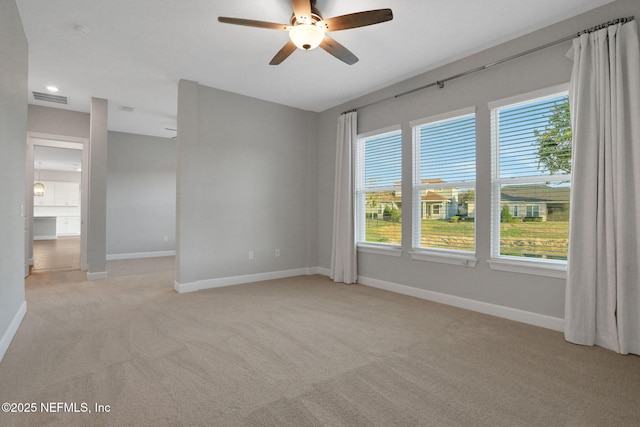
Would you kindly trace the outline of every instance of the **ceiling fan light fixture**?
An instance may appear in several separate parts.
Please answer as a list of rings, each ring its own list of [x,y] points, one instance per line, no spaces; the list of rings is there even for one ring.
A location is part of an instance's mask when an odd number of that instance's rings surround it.
[[[282,24],[258,20],[219,16],[218,21],[222,23],[275,30],[288,32],[290,39],[276,54],[270,61],[268,65],[278,65],[298,49],[309,50],[319,47],[346,64],[352,65],[358,62],[358,58],[350,51],[328,35],[324,35],[327,33],[378,24],[393,19],[392,10],[388,8],[384,9],[367,10],[328,18],[323,18],[320,12],[315,6],[317,0],[291,0],[293,11],[290,20],[290,24]]]
[[[289,36],[292,42],[299,48],[305,50],[310,50],[319,46],[324,38],[325,30],[323,26],[315,24],[300,24],[293,26],[289,32]]]

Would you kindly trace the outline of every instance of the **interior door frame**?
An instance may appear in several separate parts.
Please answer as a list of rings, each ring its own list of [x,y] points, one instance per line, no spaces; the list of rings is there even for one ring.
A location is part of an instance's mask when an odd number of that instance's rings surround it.
[[[34,166],[34,147],[37,146],[78,149],[82,151],[81,192],[81,235],[80,262],[81,270],[88,271],[87,252],[88,218],[88,205],[89,155],[88,151],[89,145],[89,139],[87,138],[64,136],[51,134],[32,132],[27,132],[26,174],[27,180],[25,199],[25,206],[27,230],[25,234],[25,246],[28,248],[27,253],[27,264],[31,266],[34,265],[33,245],[33,188]]]

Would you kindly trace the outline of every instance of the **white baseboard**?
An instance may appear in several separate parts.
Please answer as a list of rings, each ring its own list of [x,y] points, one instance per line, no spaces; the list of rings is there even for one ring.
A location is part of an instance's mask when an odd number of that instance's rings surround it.
[[[316,274],[319,274],[328,277],[330,277],[330,268],[316,267]]]
[[[105,272],[87,272],[87,280],[91,281],[100,280],[105,280],[108,278],[108,274],[105,270]]]
[[[361,276],[358,276],[358,283],[364,285],[423,299],[461,308],[520,322],[561,332],[564,330],[564,319],[493,304],[446,294],[441,293],[398,284]]]
[[[0,339],[0,363],[8,349],[10,344],[16,333],[26,313],[27,307],[26,301],[23,302],[15,315],[8,328],[4,333]]]
[[[564,330],[564,319],[503,306],[465,298],[379,280],[358,275],[357,283],[364,285],[418,298],[499,317],[561,332]],[[182,283],[174,282],[174,289],[179,293],[191,292],[200,290],[282,278],[318,274],[329,277],[331,269],[320,267],[312,267],[274,272],[204,280],[188,283]]]
[[[201,280],[195,282],[185,283],[174,282],[174,289],[179,293],[193,292],[199,290],[216,288],[255,282],[307,275],[312,275],[317,273],[316,268],[300,268],[296,269],[279,271],[247,275],[235,276],[221,278]]]
[[[39,236],[35,236],[34,235],[33,240],[57,240],[57,236],[55,235],[41,235]]]
[[[144,252],[132,253],[110,254],[106,254],[106,260],[122,260],[129,259],[152,258],[159,257],[176,256],[176,250],[172,250],[170,251],[164,251]]]

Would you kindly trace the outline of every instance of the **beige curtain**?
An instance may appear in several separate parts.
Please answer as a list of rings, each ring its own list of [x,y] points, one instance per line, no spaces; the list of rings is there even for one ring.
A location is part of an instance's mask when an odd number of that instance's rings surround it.
[[[573,156],[569,255],[565,318],[565,337],[570,342],[586,345],[598,345],[623,354],[633,353],[640,354],[640,238],[640,52],[636,22],[632,21],[624,24],[618,24],[581,36],[574,40],[570,54],[574,61],[570,87],[570,99],[573,133]]]
[[[336,158],[336,169],[334,203],[332,256],[331,261],[330,278],[337,282],[341,282],[349,284],[357,282],[357,258],[355,238],[354,189],[354,157],[357,134],[357,112],[349,112],[341,115],[338,120]]]

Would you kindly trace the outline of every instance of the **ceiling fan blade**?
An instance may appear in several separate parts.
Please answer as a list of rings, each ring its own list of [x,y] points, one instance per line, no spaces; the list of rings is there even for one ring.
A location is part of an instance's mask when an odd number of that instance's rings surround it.
[[[358,58],[351,52],[346,48],[329,36],[326,35],[320,45],[320,47],[335,57],[339,59],[349,65],[352,65],[358,62]]]
[[[303,23],[311,23],[306,21],[311,19],[311,12],[312,14],[311,1],[309,0],[292,0],[292,4],[293,10],[298,22]]]
[[[270,62],[269,65],[278,65],[291,55],[297,48],[295,44],[291,41],[290,41],[282,47],[276,54]]]
[[[360,27],[376,24],[392,20],[393,18],[393,14],[391,9],[378,9],[343,15],[325,19],[323,21],[327,31],[336,31]]]
[[[218,21],[222,23],[262,28],[278,30],[284,30],[286,31],[290,29],[290,26],[285,24],[280,24],[262,21],[244,19],[240,18],[222,17],[218,17]]]

